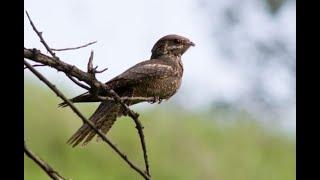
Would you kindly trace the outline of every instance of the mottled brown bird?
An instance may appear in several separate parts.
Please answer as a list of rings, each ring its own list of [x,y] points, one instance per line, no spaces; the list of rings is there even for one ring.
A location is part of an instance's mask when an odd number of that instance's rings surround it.
[[[172,34],[163,37],[156,42],[151,51],[152,53],[150,60],[143,61],[130,68],[121,74],[112,79],[106,83],[107,87],[114,90],[120,97],[153,97],[157,100],[168,99],[173,95],[174,95],[180,86],[183,73],[183,67],[181,59],[182,54],[184,54],[190,46],[196,45],[188,39],[181,36]],[[95,124],[96,128],[100,129],[105,135],[119,116],[125,115],[120,105],[111,100],[102,102],[97,109],[89,119],[91,121]],[[83,145],[86,145],[97,134],[85,123],[67,142],[74,147],[83,141]],[[72,102],[91,102],[90,95],[88,92],[71,99]],[[130,101],[128,100],[124,102],[129,105],[137,104],[143,101]],[[66,106],[66,102],[59,104],[62,106]]]

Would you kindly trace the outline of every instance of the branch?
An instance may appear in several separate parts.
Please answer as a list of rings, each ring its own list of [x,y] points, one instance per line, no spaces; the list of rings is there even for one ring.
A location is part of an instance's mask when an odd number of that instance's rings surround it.
[[[100,73],[101,73],[107,70],[109,68],[105,68],[101,70],[97,70],[98,66],[97,65],[94,69],[93,66],[93,57],[94,53],[95,52],[91,51],[89,59],[87,66],[87,72],[93,76],[95,79],[95,74]]]
[[[42,160],[38,157],[30,150],[28,148],[26,145],[25,141],[24,144],[24,153],[31,159],[47,173],[49,177],[50,177],[54,180],[64,180],[67,179],[63,177],[47,163]]]
[[[140,139],[143,152],[146,169],[147,174],[150,176],[150,173],[148,159],[144,136],[142,123],[138,120],[139,114],[134,112],[135,111],[130,110],[128,106],[123,102],[117,93],[116,93],[112,90],[109,91],[109,92],[113,97],[116,102],[121,104],[121,105],[126,112],[134,121],[136,125],[136,130],[137,128]]]
[[[92,41],[94,42],[91,42],[81,46],[70,48],[57,49],[51,48],[52,51],[63,51],[74,50],[86,47],[91,45],[97,43],[97,41]]]
[[[59,97],[69,105],[69,106],[73,111],[76,114],[80,117],[83,122],[84,123],[88,124],[101,138],[104,142],[105,142],[126,162],[130,165],[130,167],[136,171],[142,176],[146,179],[150,179],[151,178],[147,175],[129,160],[126,155],[119,150],[100,130],[96,129],[92,122],[90,121],[86,118],[82,114],[63,94],[51,83],[41,74],[34,68],[25,60],[24,59],[24,64],[28,67],[31,72],[33,73],[43,82]]]
[[[27,16],[31,25],[33,29],[37,34],[40,39],[40,42],[44,45],[47,50],[52,56],[53,57],[57,60],[59,59],[55,56],[55,52],[54,54],[51,49],[44,40],[42,36],[42,32],[39,32],[32,21],[27,11],[26,12]]]
[[[36,64],[34,65],[31,66],[33,67],[45,66],[47,65],[40,64]],[[24,67],[24,69],[27,69],[27,67]]]
[[[145,179],[149,179],[150,175],[148,159],[146,147],[144,137],[143,131],[143,127],[141,123],[138,118],[139,114],[136,113],[129,109],[128,105],[123,102],[117,93],[110,89],[103,83],[99,82],[95,77],[95,73],[100,73],[96,70],[97,68],[93,68],[93,51],[91,52],[88,64],[87,73],[82,71],[76,67],[66,63],[59,60],[51,50],[42,37],[42,34],[36,29],[27,12],[28,19],[34,30],[37,34],[43,44],[53,57],[50,57],[40,53],[40,51],[35,49],[32,50],[24,48],[24,57],[31,60],[47,65],[54,68],[59,71],[62,71],[66,73],[66,75],[76,77],[78,80],[83,81],[91,87],[92,93],[96,98],[98,96],[98,92],[106,92],[107,95],[111,95],[117,103],[121,104],[121,105],[125,112],[125,114],[130,116],[134,121],[136,125],[140,139],[143,152],[147,176],[142,172],[145,178]],[[65,100],[69,106],[71,104],[69,100]],[[98,134],[101,132],[97,129]],[[71,107],[75,108],[73,105],[69,107]],[[90,121],[89,123],[90,127],[91,127]],[[32,69],[36,72],[34,68]],[[93,129],[95,127],[92,125]],[[101,134],[104,138],[103,134]],[[106,70],[101,71],[102,72]]]
[[[92,75],[95,76],[93,65],[93,59],[94,53],[95,52],[91,51],[89,59],[87,66],[87,72]]]
[[[89,91],[90,89],[91,88],[81,83],[71,76],[69,75],[67,75],[68,78],[76,84],[81,87]]]
[[[95,83],[99,85],[96,86],[100,86],[103,85],[103,84],[94,79],[91,75],[81,70],[74,66],[69,64],[62,61],[58,61],[55,59],[49,56],[42,54],[39,50],[35,49],[28,49],[24,48],[24,58],[35,61],[36,62],[52,67],[59,71],[63,72],[71,76],[75,77],[81,81],[82,81],[91,86],[95,86]]]
[[[143,151],[145,162],[146,167],[146,171],[149,172],[149,163],[148,163],[146,147],[143,132],[143,127],[140,122],[138,118],[139,115],[131,110],[129,108],[113,90],[108,89],[108,87],[104,84],[100,82],[91,74],[83,71],[74,66],[69,64],[62,61],[61,60],[57,61],[53,58],[43,54],[38,50],[36,49],[28,49],[24,48],[24,58],[25,58],[47,65],[65,73],[71,76],[75,77],[81,81],[83,81],[87,84],[93,89],[96,89],[92,92],[106,92],[107,94],[112,96],[116,102],[121,104],[121,105],[125,111],[134,121],[139,134]],[[88,65],[89,66],[91,67],[87,69],[90,71],[92,67],[90,61],[92,61],[90,57]]]
[[[120,101],[145,101],[153,103],[155,102],[155,98],[153,97],[128,97],[127,96],[119,98],[122,100]],[[109,101],[114,101],[116,100],[112,97],[108,97],[98,96],[98,99],[102,101],[111,100]]]

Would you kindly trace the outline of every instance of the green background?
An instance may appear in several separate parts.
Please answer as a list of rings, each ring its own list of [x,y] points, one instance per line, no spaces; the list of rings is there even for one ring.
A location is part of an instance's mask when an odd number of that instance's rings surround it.
[[[191,112],[175,106],[168,102],[164,102],[159,105],[153,104],[151,109],[145,110],[137,110],[144,127],[152,177],[157,180],[163,179],[186,180],[210,179],[219,180],[295,180],[295,137],[290,136],[273,129],[277,129],[277,124],[274,124],[274,128],[265,128],[253,118],[239,114],[235,121],[224,121],[221,116],[213,116],[214,112]],[[127,179],[143,179],[134,171],[105,143],[93,141],[85,148],[72,148],[64,142],[81,126],[82,122],[69,108],[57,108],[57,104],[61,101],[50,90],[43,85],[36,85],[26,81],[25,86],[25,110],[24,115],[25,139],[28,146],[32,151],[51,165],[63,176],[77,180],[95,180],[106,179],[110,180]],[[144,166],[140,143],[134,122],[129,117],[123,117],[118,120],[107,135],[128,157],[142,168]],[[44,180],[49,178],[36,164],[25,156],[24,163],[25,180]],[[89,116],[98,104],[93,103],[86,105],[77,105],[85,115]]]

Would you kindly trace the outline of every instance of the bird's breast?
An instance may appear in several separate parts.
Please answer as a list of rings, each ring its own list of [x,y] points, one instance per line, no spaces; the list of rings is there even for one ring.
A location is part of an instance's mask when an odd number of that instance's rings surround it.
[[[170,67],[171,68],[166,71],[163,72],[159,71],[159,75],[155,77],[147,79],[140,83],[134,88],[134,92],[135,96],[150,97],[158,97],[162,99],[167,99],[174,95],[176,93],[180,86],[183,72],[183,67],[180,59],[176,59],[178,60],[171,61]],[[168,67],[168,64],[164,66]],[[156,65],[158,66],[162,65],[160,64],[161,65]]]
[[[181,78],[176,76],[166,76],[168,77],[164,77],[157,79],[153,79],[143,82],[142,85],[138,86],[139,87],[134,88],[134,92],[135,96],[150,97],[158,97],[162,99],[167,99],[174,95],[179,88],[181,84]]]

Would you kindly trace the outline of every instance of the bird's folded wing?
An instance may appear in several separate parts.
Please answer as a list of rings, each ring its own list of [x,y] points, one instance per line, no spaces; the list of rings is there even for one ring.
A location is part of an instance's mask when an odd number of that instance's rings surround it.
[[[169,76],[173,76],[175,71],[174,70],[172,66],[165,62],[160,60],[149,60],[137,64],[129,69],[106,83],[110,88],[115,89],[128,86],[135,84],[142,83],[147,80],[150,80],[160,78],[165,78]]]

